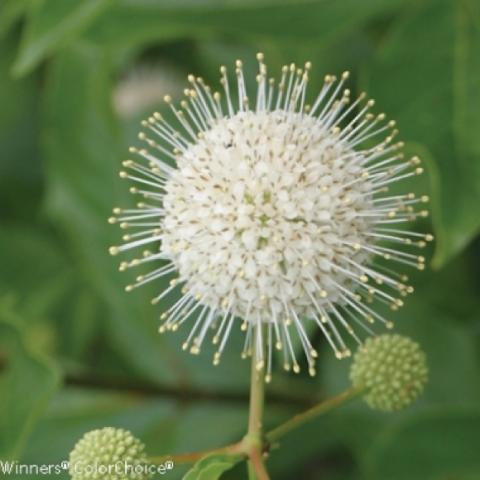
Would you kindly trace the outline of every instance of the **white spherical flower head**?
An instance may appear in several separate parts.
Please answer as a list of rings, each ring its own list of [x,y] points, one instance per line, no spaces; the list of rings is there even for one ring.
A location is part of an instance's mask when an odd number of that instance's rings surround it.
[[[212,91],[201,78],[189,77],[191,85],[179,110],[165,97],[173,115],[169,123],[158,112],[142,124],[150,133],[139,134],[152,150],[130,150],[146,160],[146,165],[130,160],[123,163],[132,173],[120,172],[137,183],[131,191],[146,198],[132,210],[115,209],[111,222],[136,231],[125,236],[126,244],[111,248],[111,254],[153,243],[156,250],[144,252],[143,258],[121,263],[121,270],[151,261],[168,261],[127,287],[127,291],[162,276],[171,276],[170,286],[153,301],[159,301],[178,288],[182,293],[162,315],[161,331],[176,330],[185,322],[193,325],[183,347],[197,354],[210,327],[217,329],[212,341],[219,345],[213,361],[217,364],[236,319],[243,319],[242,328],[246,333],[244,356],[255,352],[259,370],[267,363],[266,378],[270,379],[273,347],[283,351],[285,368],[300,371],[292,344],[292,335],[297,335],[305,352],[310,371],[313,375],[316,352],[309,341],[305,321],[316,322],[339,359],[351,353],[342,336],[342,330],[361,343],[360,330],[371,334],[374,321],[390,327],[391,323],[366,304],[376,299],[395,309],[402,305],[401,297],[414,290],[405,284],[406,278],[380,265],[370,266],[375,256],[423,269],[424,258],[395,248],[400,244],[422,247],[433,237],[394,227],[426,214],[426,210],[415,212],[414,205],[429,199],[411,194],[389,195],[388,185],[421,172],[418,156],[406,161],[400,151],[404,144],[392,141],[397,134],[392,121],[386,123],[384,114],[372,115],[373,100],[366,100],[364,94],[352,102],[349,90],[342,87],[349,74],[345,72],[339,80],[329,74],[312,105],[306,103],[309,63],[301,70],[292,64],[283,68],[279,83],[267,78],[261,53],[254,106],[247,96],[241,61],[236,64],[238,99],[233,99],[225,67],[221,68],[222,95]]]
[[[361,249],[351,253],[351,245],[359,242],[370,227],[368,219],[360,214],[372,207],[372,196],[367,183],[357,181],[363,170],[358,162],[351,162],[352,152],[336,140],[336,135],[316,126],[316,119],[306,115],[290,114],[280,110],[271,112],[239,112],[227,121],[216,124],[178,160],[178,168],[166,186],[164,201],[164,234],[161,251],[173,259],[187,288],[211,305],[223,306],[249,323],[262,322],[268,324],[272,318],[297,318],[316,314],[312,298],[318,289],[324,298],[320,297],[317,302],[323,306],[338,300],[340,292],[337,286],[347,283],[349,261],[363,263],[367,255]],[[343,188],[346,182],[353,186],[347,195]]]

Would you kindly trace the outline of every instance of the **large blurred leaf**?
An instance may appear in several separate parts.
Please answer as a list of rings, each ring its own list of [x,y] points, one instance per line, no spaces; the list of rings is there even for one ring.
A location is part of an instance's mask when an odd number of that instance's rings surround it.
[[[26,9],[28,4],[28,0],[3,0],[0,6],[0,37],[2,37],[10,28],[22,15]]]
[[[67,293],[74,289],[75,283],[72,269],[54,236],[37,228],[16,224],[4,224],[0,232],[0,246],[2,269],[0,276],[0,292],[4,292],[12,298],[15,308],[21,315],[21,321],[25,329],[24,341],[42,351],[51,354],[55,351],[57,335],[54,320],[62,321],[59,313],[62,305],[67,299]]]
[[[8,73],[15,54],[18,34],[12,33],[0,39],[0,143],[1,147],[0,164],[0,216],[4,218],[27,218],[30,222],[34,217],[38,207],[41,190],[41,167],[38,143],[38,104],[40,88],[38,74],[19,80],[14,80]],[[0,19],[4,18],[5,12],[0,12]]]
[[[477,1],[471,0],[431,0],[422,5],[398,22],[393,32],[381,45],[375,63],[367,70],[371,92],[378,100],[379,105],[399,120],[399,125],[406,139],[418,141],[427,146],[438,164],[440,184],[434,194],[434,219],[438,240],[434,264],[438,267],[461,250],[478,231],[480,224],[478,209],[480,202],[480,91],[480,57],[477,52],[480,45],[480,15]]]
[[[306,40],[325,42],[350,32],[369,20],[394,11],[410,2],[403,0],[392,0],[388,2],[381,0],[345,0],[341,2],[330,0],[257,0],[220,2],[213,0],[177,1],[171,0],[159,2],[148,0],[119,0],[118,5],[109,12],[109,22],[99,19],[89,32],[95,41],[116,46],[137,46],[143,43],[191,36],[207,38],[220,34],[243,37],[250,36],[256,38],[259,44],[267,38],[288,38],[295,41]]]
[[[28,12],[26,25],[18,56],[12,71],[17,75],[22,75],[30,71],[48,55],[56,49],[63,46],[77,36],[98,16],[108,7],[112,0],[63,0],[59,1],[39,0],[31,0]]]
[[[372,448],[370,470],[368,478],[375,480],[406,480],[435,480],[480,478],[480,458],[478,454],[478,437],[480,429],[480,411],[476,408],[467,409],[447,408],[445,409],[433,409],[420,413],[395,424],[381,435]]]
[[[71,238],[83,273],[109,305],[112,313],[107,318],[111,325],[110,332],[114,342],[134,366],[153,379],[173,379],[175,373],[165,348],[161,349],[159,338],[156,334],[147,305],[132,297],[127,300],[122,279],[107,252],[108,246],[112,244],[115,233],[106,222],[112,205],[120,196],[116,191],[117,167],[119,163],[121,143],[111,111],[110,100],[110,64],[107,56],[93,47],[83,44],[66,50],[54,59],[47,84],[47,94],[45,104],[44,143],[47,160],[48,189],[47,208],[50,215],[61,222]]]
[[[43,347],[43,351],[70,359],[80,359],[93,344],[99,333],[105,307],[90,285],[80,277],[80,271],[72,259],[66,247],[54,233],[44,227],[20,224],[5,223],[0,230],[0,248],[2,269],[0,273],[0,292],[4,292],[13,300],[25,326],[25,341],[39,347]]]
[[[38,302],[48,297],[51,290],[56,290],[60,291],[66,287],[71,279],[72,269],[68,266],[67,259],[54,236],[37,228],[18,224],[4,224],[0,232],[0,251],[2,255],[2,270],[0,276],[0,289],[5,292],[13,292],[20,296],[19,300],[30,303],[33,299],[38,298]],[[39,305],[35,301],[35,310],[39,314]]]
[[[15,314],[2,308],[0,312],[0,358],[5,364],[0,373],[0,459],[11,459],[18,458],[31,431],[42,414],[58,383],[58,376],[54,367],[45,359],[27,345],[23,337],[23,334],[18,325],[22,322]]]

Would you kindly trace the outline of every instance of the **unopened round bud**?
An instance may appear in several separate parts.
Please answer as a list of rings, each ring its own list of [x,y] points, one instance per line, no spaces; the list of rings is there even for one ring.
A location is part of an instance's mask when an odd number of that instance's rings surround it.
[[[426,362],[426,356],[418,344],[407,337],[396,334],[387,334],[367,339],[363,346],[359,348],[355,354],[350,373],[350,377],[354,386],[365,387],[364,400],[373,409],[387,411],[399,410],[409,405],[421,394],[428,377],[428,370]]]
[[[72,480],[98,480],[102,479],[117,480],[144,480],[150,478],[147,459],[144,451],[145,447],[141,441],[136,438],[127,430],[108,427],[87,432],[76,444],[69,457],[69,469]]]

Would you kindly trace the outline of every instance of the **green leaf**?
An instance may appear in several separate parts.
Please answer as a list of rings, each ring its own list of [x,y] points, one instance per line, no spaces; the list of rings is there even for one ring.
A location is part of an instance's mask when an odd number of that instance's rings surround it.
[[[58,373],[51,363],[37,353],[25,342],[23,333],[18,326],[22,321],[15,314],[3,308],[0,311],[0,355],[6,366],[0,372],[0,458],[9,459],[18,459],[33,428],[43,413],[50,399],[58,386]]]
[[[414,415],[393,425],[381,434],[370,451],[370,465],[368,478],[375,480],[387,479],[392,480],[434,480],[480,478],[480,458],[478,454],[478,433],[480,429],[480,410],[473,408],[433,408]]]
[[[2,274],[0,278],[0,291],[6,292],[12,299],[16,309],[21,316],[25,330],[25,341],[42,348],[45,353],[56,354],[65,359],[80,359],[88,350],[99,333],[104,316],[105,304],[87,283],[81,281],[79,269],[75,269],[67,246],[48,230],[44,227],[12,223],[4,223],[0,232],[0,251],[2,255]]]
[[[54,290],[61,292],[71,281],[71,273],[68,269],[67,259],[54,236],[38,228],[28,225],[4,223],[0,232],[0,250],[2,254],[2,275],[0,279],[0,288],[4,291],[10,291],[20,296],[19,300],[27,302],[33,302],[35,306],[35,313],[43,313],[48,310],[48,306],[43,304],[41,309],[39,304],[51,296],[49,292]]]
[[[44,150],[47,160],[47,173],[48,185],[46,206],[48,213],[67,233],[78,260],[78,267],[87,281],[94,287],[107,303],[111,312],[106,318],[112,343],[116,346],[123,356],[129,358],[133,366],[151,379],[174,381],[176,374],[170,351],[161,347],[162,341],[156,331],[153,310],[144,298],[137,296],[128,296],[124,291],[124,284],[127,280],[119,273],[112,258],[108,254],[108,247],[118,241],[118,230],[109,226],[106,220],[111,214],[112,205],[121,197],[117,189],[120,183],[117,171],[121,157],[121,142],[116,122],[111,111],[110,98],[111,66],[108,55],[90,45],[79,43],[74,47],[66,49],[55,57],[47,80],[44,116]]]
[[[242,460],[241,456],[221,454],[213,454],[204,457],[197,462],[187,473],[183,478],[183,480],[218,480],[223,473],[233,468],[238,462]]]
[[[173,38],[192,37],[210,38],[214,35],[227,34],[231,37],[253,37],[261,43],[267,38],[281,38],[299,41],[325,41],[345,35],[374,18],[390,13],[405,5],[405,0],[394,0],[387,2],[380,0],[345,0],[341,2],[309,0],[260,0],[218,2],[214,0],[184,1],[153,1],[121,0],[109,13],[110,22],[97,21],[88,32],[94,41],[112,46],[133,47],[154,41],[165,41]]]
[[[4,0],[0,5],[0,37],[7,33],[12,26],[24,13],[26,9],[28,4],[28,0]]]
[[[369,90],[384,110],[397,119],[404,138],[422,143],[431,151],[438,166],[439,184],[434,186],[433,218],[438,240],[434,263],[437,268],[463,249],[479,231],[480,221],[477,209],[480,202],[480,99],[480,57],[477,52],[480,39],[480,15],[477,2],[470,0],[454,1],[446,0],[436,1],[431,0],[397,22],[391,34],[381,43],[374,64],[366,69],[369,80]]]
[[[62,341],[64,350],[71,357],[83,357],[88,354],[88,349],[91,344],[92,340],[98,333],[102,312],[104,308],[104,304],[102,300],[90,290],[83,289],[77,292],[76,297],[70,302],[71,317],[69,321],[68,328],[63,330],[62,335]]]
[[[98,17],[108,8],[112,0],[65,0],[59,1],[31,0],[27,17],[27,21],[18,56],[13,67],[13,73],[18,76],[28,73],[40,63],[43,59],[54,51],[62,47],[82,33],[94,19]]]
[[[28,218],[30,223],[40,204],[41,188],[41,164],[39,152],[38,127],[38,104],[40,92],[38,75],[34,75],[18,80],[13,79],[8,72],[13,61],[17,47],[17,35],[13,33],[0,38],[0,110],[0,143],[2,150],[0,165],[0,214],[4,220],[14,217],[16,222],[21,218]],[[0,12],[1,20],[4,13]]]

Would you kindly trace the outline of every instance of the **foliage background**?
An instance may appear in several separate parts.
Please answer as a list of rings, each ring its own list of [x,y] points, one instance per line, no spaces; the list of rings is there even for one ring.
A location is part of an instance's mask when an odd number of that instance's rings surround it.
[[[118,243],[119,231],[106,223],[113,206],[132,202],[116,174],[130,144],[135,143],[139,119],[161,106],[161,98],[168,90],[178,99],[187,73],[194,72],[216,83],[219,65],[241,57],[251,68],[256,50],[265,51],[270,69],[277,72],[283,62],[313,60],[315,85],[325,73],[352,70],[354,91],[368,90],[380,107],[397,120],[409,151],[419,153],[426,164],[427,178],[410,188],[432,195],[432,217],[418,228],[435,232],[435,245],[426,254],[433,268],[412,277],[416,290],[405,308],[393,315],[398,331],[417,339],[428,353],[432,379],[422,400],[406,412],[388,415],[373,413],[358,401],[291,434],[267,461],[274,479],[370,480],[472,480],[480,478],[479,293],[480,256],[478,234],[480,216],[480,2],[468,0],[0,0],[0,458],[18,458],[27,463],[53,463],[65,459],[77,439],[87,430],[108,425],[129,428],[146,442],[151,455],[214,447],[240,438],[247,418],[248,365],[238,359],[240,333],[220,366],[213,369],[210,354],[192,358],[180,350],[181,336],[165,337],[156,334],[158,310],[148,303],[148,288],[126,296],[122,288],[128,281],[106,252],[109,245]],[[319,375],[314,379],[277,372],[269,392],[268,427],[314,400],[338,392],[348,384],[348,363],[335,361],[319,337]],[[224,478],[244,478],[244,470],[238,467]],[[180,467],[167,477],[180,477]]]

